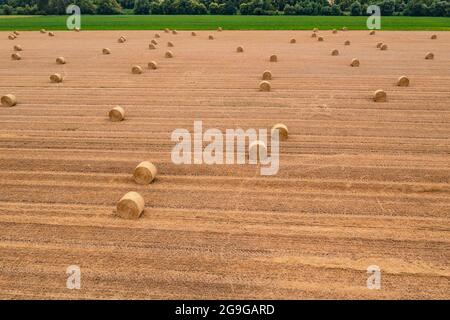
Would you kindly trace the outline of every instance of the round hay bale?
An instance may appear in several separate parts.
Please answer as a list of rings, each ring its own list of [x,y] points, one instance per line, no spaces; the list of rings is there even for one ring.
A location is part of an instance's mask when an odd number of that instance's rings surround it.
[[[164,30],[165,33],[169,33],[170,31],[170,29],[166,28]]]
[[[386,102],[387,100],[387,96],[385,91],[380,89],[381,90],[376,90],[374,94],[373,100],[376,102]]]
[[[296,40],[297,39],[294,38],[290,39],[290,43],[293,44],[297,43],[296,42]]]
[[[1,100],[1,105],[5,107],[12,107],[16,105],[17,104],[17,100],[15,96],[12,94],[9,94],[2,96],[0,102]]]
[[[103,54],[108,55],[106,54],[111,54],[111,50],[108,48],[103,48],[102,51]]]
[[[167,41],[167,47],[174,47],[174,44],[173,43],[169,41],[168,43]]]
[[[49,31],[48,36],[53,37],[56,35],[52,32],[50,32]]]
[[[134,65],[132,68],[132,74],[142,74],[142,67],[138,65]]]
[[[324,38],[320,36],[319,35],[318,40],[319,42],[323,42],[324,40]]]
[[[349,40],[346,40],[344,44],[345,45],[347,46],[351,44]]]
[[[430,52],[429,52],[425,55],[425,59],[430,60],[434,59],[434,54]]]
[[[317,34],[316,33],[312,33],[311,36],[312,38],[316,38],[317,36]]]
[[[135,192],[129,192],[121,198],[117,204],[117,215],[122,218],[127,219],[132,219],[136,220],[140,217],[143,211],[145,206],[145,202],[143,198],[139,193]]]
[[[286,125],[279,123],[273,126],[271,130],[271,135],[278,134],[279,136],[279,140],[282,141],[286,141],[288,138],[288,129]]]
[[[172,34],[175,35],[179,34],[178,33],[178,31],[176,30],[172,30]]]
[[[270,56],[269,61],[272,62],[277,62],[278,60],[277,55],[274,54]]]
[[[114,122],[123,121],[125,118],[125,111],[122,107],[118,106],[116,106],[110,110],[108,114],[110,121]]]
[[[148,68],[151,69],[157,69],[157,63],[154,61],[150,61],[148,64]]]
[[[19,36],[20,34],[18,31],[14,31],[13,33],[14,35]]]
[[[337,32],[337,29],[333,29],[332,32],[333,34],[337,34],[338,30]]]
[[[263,153],[267,158],[267,148],[266,144],[262,141],[261,140],[257,140],[250,143],[249,148],[249,158],[251,158],[251,155],[254,154],[256,155],[256,159],[254,160],[258,160],[260,161],[265,160],[267,159],[262,159],[260,153]]]
[[[434,40],[437,39],[437,35],[436,34],[432,34],[434,35],[431,35],[430,39]]]
[[[388,48],[387,44],[383,44],[380,48],[380,50],[384,51],[388,49]]]
[[[126,38],[123,36],[122,36],[118,38],[118,42],[121,43],[122,43],[126,42]]]
[[[410,82],[408,78],[406,76],[402,76],[398,78],[397,82],[397,86],[405,87],[409,86],[409,82]]]
[[[14,45],[13,50],[16,51],[23,51],[22,47],[19,45]]]
[[[66,64],[66,61],[64,57],[59,57],[56,59],[56,63],[59,64]]]
[[[371,30],[373,31],[370,31],[369,35],[375,35],[375,30]]]
[[[317,28],[313,28],[313,32],[316,33],[320,30]]]
[[[134,180],[136,183],[144,185],[149,184],[154,180],[157,174],[157,169],[155,165],[148,161],[142,161],[135,169],[133,175]]]
[[[50,81],[54,83],[61,83],[63,80],[63,78],[61,74],[55,73],[50,76]]]
[[[196,32],[192,31],[191,34],[191,36],[197,36]]]
[[[222,27],[218,27],[217,31],[220,32],[223,30]]]
[[[21,55],[18,53],[13,53],[11,56],[12,60],[21,60]]]
[[[271,89],[271,85],[269,81],[261,81],[259,85],[260,92],[261,91],[270,91]]]
[[[211,35],[209,35],[208,38],[210,40],[214,40],[214,37]]]
[[[42,29],[41,28],[40,33],[45,34],[47,32],[46,29]]]
[[[379,48],[380,48],[384,45],[382,44],[384,43],[381,42],[377,43],[376,47]]]
[[[339,53],[338,49],[333,49],[331,53],[332,56],[338,56],[339,54]]]
[[[9,36],[8,34],[8,39],[11,40],[17,39],[16,38],[16,36],[12,34],[10,34]]]
[[[350,65],[352,67],[358,67],[360,66],[360,62],[359,59],[355,58],[353,58]]]
[[[158,33],[157,33],[153,36],[156,38],[160,38],[160,34]]]
[[[158,43],[156,40],[152,39],[151,42],[152,44],[157,45]]]
[[[150,43],[149,45],[149,49],[152,50],[156,49],[156,46],[154,44]]]
[[[74,28],[75,33],[76,32],[80,32],[80,28],[79,27],[75,27],[77,28]]]
[[[244,50],[242,46],[238,46],[236,50],[236,52],[240,53],[244,52]]]
[[[270,80],[272,79],[272,75],[270,71],[267,70],[263,72],[262,79],[265,80]]]
[[[342,27],[342,31],[347,31],[349,29],[346,27]]]
[[[173,54],[172,51],[169,50],[165,52],[165,58],[173,58]]]

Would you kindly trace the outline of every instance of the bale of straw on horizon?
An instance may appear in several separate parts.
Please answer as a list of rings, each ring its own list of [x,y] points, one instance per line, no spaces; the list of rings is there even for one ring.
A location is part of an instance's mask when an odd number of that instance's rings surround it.
[[[169,33],[170,31],[170,29],[166,28],[164,30],[165,33]]]
[[[146,185],[144,184],[149,184],[155,179],[157,174],[157,170],[156,166],[152,163],[148,161],[144,161],[137,165],[137,166],[134,171],[133,176],[134,180],[136,183]]]
[[[432,34],[434,35],[431,35],[430,39],[434,40],[437,39],[437,35],[436,34]]]
[[[46,29],[42,29],[41,28],[40,33],[45,34],[47,32]]]
[[[15,40],[16,38],[17,37],[13,34],[9,34],[11,35],[8,35],[8,39],[11,40]]]
[[[118,106],[117,106],[113,108],[108,112],[108,116],[110,120],[110,121],[114,122],[123,121],[125,118],[125,111],[122,107]]]
[[[117,204],[117,215],[122,218],[127,219],[132,219],[136,220],[140,217],[145,207],[145,202],[142,196],[136,192],[132,191],[127,193],[121,198]]]
[[[221,32],[223,30],[222,27],[218,27],[217,30],[219,32]]]
[[[209,35],[208,38],[210,40],[214,40],[214,39],[213,35]]]
[[[60,83],[64,80],[63,79],[62,75],[58,73],[55,73],[50,76],[50,81],[54,83]]]
[[[17,30],[13,32],[14,35],[19,36],[20,34]]]
[[[268,81],[265,80],[260,82],[259,87],[260,91],[270,91],[271,89],[271,85],[269,81]]]
[[[15,53],[11,54],[11,59],[14,60],[21,60],[22,58],[20,54],[18,53]]]
[[[19,45],[14,45],[13,50],[16,51],[23,51],[23,48]]]
[[[160,38],[160,34],[159,33],[155,33],[154,37],[156,38]]]
[[[155,70],[156,68],[157,70],[157,63],[154,61],[150,61],[148,64],[148,68],[151,69]]]
[[[375,30],[371,30],[373,31],[370,31],[369,35],[375,35]]]
[[[332,32],[333,34],[337,34],[338,30],[337,32],[337,29],[333,29]]]
[[[320,36],[319,35],[318,40],[319,42],[323,42],[324,40],[324,38]]]
[[[312,38],[316,38],[317,36],[317,34],[316,33],[312,33],[311,36]]]
[[[271,130],[271,135],[277,134],[278,132],[280,142],[281,141],[286,141],[288,138],[288,130],[287,126],[281,123],[278,123],[273,126]]]
[[[2,96],[0,101],[2,106],[7,107],[12,107],[16,105],[17,104],[17,100],[15,95],[11,94],[7,94],[3,96]]]
[[[347,31],[348,29],[348,28],[344,26],[343,28],[342,26],[342,31]]]
[[[360,66],[360,62],[359,59],[355,58],[353,58],[350,64],[350,66],[354,67],[358,67]]]
[[[111,50],[108,48],[103,48],[102,51],[103,54],[108,55],[106,54],[111,54]]]
[[[59,57],[56,59],[56,63],[59,64],[66,64],[66,61],[64,57]]]
[[[272,73],[268,70],[267,70],[263,72],[262,77],[263,80],[271,80],[272,78]]]
[[[376,102],[386,102],[387,100],[387,95],[385,91],[380,89],[378,90],[376,90],[374,94],[373,99]]]
[[[273,54],[272,54],[269,59],[270,62],[277,62],[278,60],[278,59],[277,55]]]
[[[49,31],[48,36],[53,37],[56,35],[52,32],[50,32]]]
[[[434,59],[434,54],[430,52],[429,52],[425,55],[425,59],[430,60]]]
[[[336,56],[340,54],[339,53],[338,49],[333,49],[331,53],[332,56]]]
[[[173,54],[172,51],[169,50],[165,52],[165,58],[173,58]]]
[[[132,65],[132,74],[142,74],[142,67],[138,65],[134,65],[133,67]]]
[[[397,86],[405,87],[409,86],[410,81],[408,80],[410,79],[405,76],[400,76],[397,81]]]
[[[176,30],[172,30],[172,34],[175,35],[179,34],[178,33],[178,31]]]
[[[191,34],[191,36],[197,36],[196,32],[192,31]]]
[[[126,38],[123,36],[122,36],[118,38],[118,42],[121,43],[122,43],[126,42]]]
[[[316,33],[320,30],[316,27],[317,28],[313,28],[313,32]]]

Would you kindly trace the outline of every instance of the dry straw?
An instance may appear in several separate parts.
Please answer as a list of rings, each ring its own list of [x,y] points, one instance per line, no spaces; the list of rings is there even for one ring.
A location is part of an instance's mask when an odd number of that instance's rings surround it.
[[[214,40],[214,39],[213,35],[209,35],[208,38],[210,40]]]
[[[270,91],[271,89],[271,85],[269,81],[261,81],[259,85],[260,92],[261,91]]]
[[[347,46],[351,44],[352,43],[348,40],[346,40],[344,44],[345,45]]]
[[[313,28],[313,32],[316,33],[320,30],[317,28]]]
[[[244,51],[243,47],[242,46],[238,46],[236,50],[236,52],[240,53]]]
[[[430,52],[429,52],[425,55],[425,59],[430,60],[434,59],[434,54]]]
[[[317,36],[317,34],[316,33],[312,33],[311,36],[312,38],[316,38]]]
[[[319,35],[318,40],[319,42],[323,42],[324,40],[324,38],[320,36]]]
[[[335,50],[332,50],[331,55],[334,56],[338,56],[339,55],[339,51],[337,49],[333,49]]]
[[[293,44],[297,43],[296,42],[296,40],[297,39],[294,38],[290,39],[290,43]]]
[[[220,32],[223,30],[222,27],[218,27],[217,31]]]
[[[263,80],[270,80],[272,79],[272,75],[270,71],[267,70],[263,72],[262,77]]]
[[[134,181],[139,184],[150,184],[155,178],[157,174],[157,169],[155,165],[148,161],[144,161],[139,164],[135,169],[133,175]]]
[[[151,69],[155,70],[156,68],[157,70],[157,63],[154,61],[150,61],[148,64],[148,68]]]
[[[1,97],[1,105],[5,107],[12,107],[16,105],[17,104],[17,100],[15,96],[12,94],[8,94],[6,95]]]
[[[143,198],[139,193],[135,192],[129,192],[121,198],[117,204],[117,215],[122,218],[127,219],[138,219],[141,215],[143,211],[145,206],[145,202]]]
[[[10,35],[8,35],[8,39],[11,40],[17,39],[16,38],[16,36],[12,34]]]
[[[75,33],[76,32],[80,32],[80,28],[79,27],[75,27],[77,28],[74,28]]]
[[[20,54],[18,53],[13,53],[11,56],[12,60],[20,60],[22,59]]]
[[[50,32],[49,31],[48,36],[53,37],[56,35],[52,32]]]
[[[149,44],[149,49],[152,50],[156,49],[156,46],[152,43]]]
[[[170,29],[166,28],[164,30],[165,33],[169,33],[170,31]]]
[[[121,36],[120,38],[119,36],[118,42],[120,43],[124,43],[126,40],[127,39],[123,36]]]
[[[172,51],[169,50],[165,52],[165,58],[173,58],[173,54]]]
[[[384,51],[388,49],[388,48],[387,44],[383,44],[380,48],[380,50]]]
[[[279,123],[273,126],[271,130],[271,134],[273,135],[277,133],[279,134],[279,140],[282,141],[286,141],[288,138],[288,129],[286,125]]]
[[[108,55],[106,54],[111,54],[111,50],[108,48],[103,48],[102,51],[103,54]]]
[[[168,43],[167,41],[167,47],[174,47],[174,44],[173,43],[169,41]]]
[[[172,33],[173,35],[177,35],[178,33],[178,31],[177,30],[173,30]]]
[[[337,34],[338,31],[335,29],[333,29],[332,33],[335,34]]]
[[[376,102],[385,102],[387,101],[387,97],[386,92],[380,89],[381,90],[376,90],[374,94],[373,99]]]
[[[159,43],[154,39],[152,39],[151,42],[152,44],[156,45]]]
[[[196,32],[192,31],[191,34],[191,36],[197,36]]]
[[[46,29],[42,29],[41,28],[40,33],[45,34],[47,32]]]
[[[378,42],[380,43],[377,43],[376,47],[378,48],[382,48],[380,47],[384,44],[382,42]]]
[[[368,34],[371,35],[375,35],[375,30],[373,30]]]
[[[123,121],[125,118],[125,111],[122,107],[118,106],[116,106],[110,110],[108,114],[110,121],[114,122]]]
[[[15,50],[13,51],[23,51],[22,47],[19,45],[14,45],[13,49]]]
[[[60,83],[64,80],[63,79],[62,75],[58,73],[55,73],[50,76],[50,81],[54,83]]]
[[[269,59],[271,63],[272,62],[277,62],[278,60],[277,55],[273,54],[274,55],[271,55]]]
[[[437,39],[437,35],[435,34],[433,34],[433,36],[432,34],[430,38],[433,40]]]
[[[134,65],[132,68],[132,74],[142,74],[142,67],[138,65]]]
[[[56,63],[59,64],[66,64],[66,61],[64,57],[59,57],[56,59]]]
[[[14,35],[18,36],[21,34],[17,31],[12,32],[14,33]]]
[[[156,38],[160,38],[160,34],[158,33],[157,33],[153,36]]]
[[[398,78],[397,82],[397,86],[405,87],[409,86],[410,81],[409,80],[406,76],[402,76]]]

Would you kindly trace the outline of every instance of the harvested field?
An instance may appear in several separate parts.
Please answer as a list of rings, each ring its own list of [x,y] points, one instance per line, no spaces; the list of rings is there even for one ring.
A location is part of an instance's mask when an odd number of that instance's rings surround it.
[[[148,41],[156,31],[102,31],[60,32],[53,38],[39,32],[19,32],[22,60],[12,61],[13,44],[6,36],[11,32],[0,32],[0,95],[13,94],[18,99],[15,107],[0,107],[0,298],[188,299],[267,299],[353,298],[362,299],[450,299],[450,32],[433,32],[438,38],[432,41],[430,32],[378,32],[370,37],[367,31],[317,32],[327,40],[321,43],[307,31],[229,31],[225,29],[208,41],[209,31],[197,31],[198,37],[192,37],[190,31],[179,31],[177,35],[160,31],[161,43],[174,42],[173,59],[165,59],[165,45],[149,51]],[[289,127],[289,138],[281,143],[280,170],[276,176],[261,176],[256,165],[176,165],[171,162],[171,132],[179,127],[192,131],[194,120],[203,120],[204,131],[208,128],[270,128],[279,122]],[[145,198],[145,210],[138,220],[124,220],[116,215],[116,203],[131,190]],[[132,172],[141,161],[151,161],[158,169],[158,177],[149,185],[135,184]],[[78,264],[82,271],[81,290],[66,289],[66,267]],[[381,290],[370,290],[365,286],[370,264],[381,268]],[[125,121],[111,122],[107,112],[117,105],[126,109]],[[268,69],[272,72],[271,92],[258,91],[262,73]],[[139,77],[129,72],[134,65],[147,66],[150,61],[156,61],[158,69],[143,68]],[[375,103],[372,94],[380,88],[388,94],[387,102]],[[397,79],[404,74],[411,81],[408,87],[397,86]],[[48,75],[60,73],[65,81],[51,84]],[[389,43],[388,51],[375,50],[377,42]],[[348,65],[355,56],[362,62],[356,69]],[[55,57],[63,56],[69,63],[57,66]],[[434,53],[434,60],[423,59],[428,51]],[[278,55],[278,63],[268,61],[271,54]],[[111,48],[112,55],[104,55],[101,48]],[[128,40],[122,44],[117,40],[122,34]],[[329,55],[334,48],[339,50],[339,56]],[[236,55],[239,44],[246,50]]]

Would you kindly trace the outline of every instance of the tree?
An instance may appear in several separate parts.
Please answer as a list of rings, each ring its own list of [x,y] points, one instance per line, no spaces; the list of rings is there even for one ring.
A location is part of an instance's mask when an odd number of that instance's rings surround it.
[[[395,10],[395,2],[392,0],[385,0],[379,4],[381,10],[381,14],[384,16],[391,16],[394,14]]]
[[[116,0],[97,0],[97,14],[106,15],[122,14],[122,9],[120,5],[118,4]]]
[[[350,14],[353,16],[360,16],[362,12],[362,10],[361,3],[358,1],[356,1],[352,3],[350,7]]]
[[[209,5],[209,10],[210,14],[215,15],[219,14],[219,5],[215,2],[211,2]]]
[[[138,15],[148,15],[150,12],[150,4],[149,0],[135,0],[134,9],[133,7],[133,12]]]
[[[342,12],[339,6],[335,4],[334,3],[331,7],[331,15],[335,16],[339,16],[342,15]]]
[[[284,14],[287,15],[295,15],[296,13],[295,7],[288,4],[286,4],[283,10]]]

